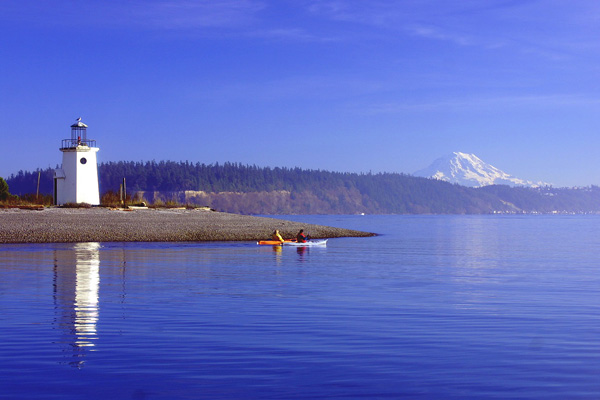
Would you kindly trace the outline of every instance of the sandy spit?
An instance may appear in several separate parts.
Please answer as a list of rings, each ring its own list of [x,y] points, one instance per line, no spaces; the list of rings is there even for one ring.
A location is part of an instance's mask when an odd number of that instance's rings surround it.
[[[269,238],[273,230],[279,229],[283,237],[294,237],[300,229],[304,229],[314,238],[355,237],[373,236],[373,233],[288,221],[279,219],[239,215],[198,209],[194,210],[172,209],[140,209],[132,211],[117,210],[105,208],[73,209],[50,207],[39,211],[15,209],[0,209],[0,243],[42,243],[65,242],[156,242],[179,241],[255,241]]]

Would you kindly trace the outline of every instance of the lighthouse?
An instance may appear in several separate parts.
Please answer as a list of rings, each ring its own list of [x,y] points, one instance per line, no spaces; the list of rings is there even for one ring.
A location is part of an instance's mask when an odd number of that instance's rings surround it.
[[[70,139],[63,139],[59,150],[63,153],[62,158],[62,167],[54,170],[54,204],[61,205],[68,203],[85,203],[93,205],[100,205],[98,178],[97,160],[96,153],[100,150],[96,146],[96,141],[87,138],[87,125],[81,122],[81,118],[78,118],[75,124],[71,125],[71,135]]]

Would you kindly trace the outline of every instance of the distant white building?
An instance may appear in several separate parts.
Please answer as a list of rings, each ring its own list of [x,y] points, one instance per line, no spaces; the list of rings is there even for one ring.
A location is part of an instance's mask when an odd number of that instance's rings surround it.
[[[60,151],[63,153],[62,166],[54,171],[54,183],[53,188],[54,204],[61,205],[68,203],[85,203],[93,205],[100,205],[97,162],[96,153],[100,150],[96,146],[96,141],[87,139],[87,125],[81,122],[81,118],[78,118],[76,123],[71,126],[71,138],[62,140]]]

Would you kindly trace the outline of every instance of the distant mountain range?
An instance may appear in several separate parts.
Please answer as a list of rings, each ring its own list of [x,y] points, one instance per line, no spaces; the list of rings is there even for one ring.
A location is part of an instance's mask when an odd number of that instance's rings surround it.
[[[551,184],[543,182],[535,182],[515,177],[483,161],[477,155],[458,152],[453,153],[437,159],[428,167],[415,172],[414,176],[430,178],[457,184],[469,187],[480,187],[492,185],[507,185],[511,186],[536,187],[551,186]]]
[[[454,214],[535,213],[600,213],[600,187],[568,188],[511,186],[500,184],[477,187],[468,187],[440,180],[395,173],[362,174],[283,168],[268,168],[232,163],[206,165],[199,163],[164,161],[134,162],[120,161],[99,164],[99,184],[103,204],[108,204],[117,197],[124,177],[127,183],[127,194],[132,195],[134,202],[146,201],[156,204],[174,203],[207,206],[216,210],[244,214]],[[39,194],[52,194],[53,168],[28,172],[20,171],[6,179],[11,194],[35,199],[39,181]],[[460,168],[468,170],[470,164],[463,160]],[[497,170],[496,174],[504,179],[508,176]],[[480,163],[476,171],[484,169]],[[509,182],[519,184],[526,181]],[[475,167],[471,167],[474,175]]]

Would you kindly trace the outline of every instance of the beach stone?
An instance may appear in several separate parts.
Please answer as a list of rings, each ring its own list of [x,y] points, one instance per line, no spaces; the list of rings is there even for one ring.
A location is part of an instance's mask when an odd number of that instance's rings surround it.
[[[300,229],[309,232],[312,238],[357,237],[375,236],[373,233],[290,221],[275,218],[248,216],[213,211],[205,209],[113,209],[101,207],[85,208],[70,208],[48,207],[41,210],[27,210],[14,208],[0,209],[0,243],[49,243],[72,242],[144,242],[199,241],[254,241],[268,239],[274,230],[278,229],[284,238],[293,238]]]

